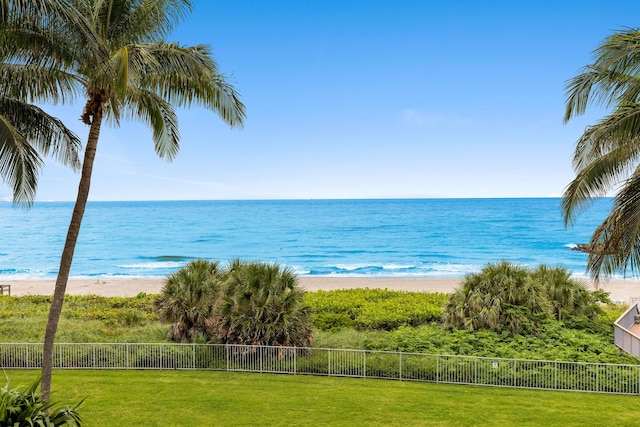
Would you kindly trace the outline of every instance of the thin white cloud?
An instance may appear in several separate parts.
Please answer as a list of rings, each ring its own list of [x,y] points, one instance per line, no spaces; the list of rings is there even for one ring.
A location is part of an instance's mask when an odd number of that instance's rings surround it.
[[[455,115],[430,112],[423,112],[413,109],[403,109],[400,114],[400,120],[403,124],[414,127],[427,128],[457,126],[466,126],[470,124],[470,120],[461,118]]]
[[[149,178],[155,180],[161,180],[174,183],[192,185],[204,186],[223,187],[227,185],[219,182],[211,181],[203,181],[188,179],[168,177],[166,176],[150,174],[133,171],[125,171],[121,170],[119,171],[113,171],[124,175],[137,176],[145,178]]]

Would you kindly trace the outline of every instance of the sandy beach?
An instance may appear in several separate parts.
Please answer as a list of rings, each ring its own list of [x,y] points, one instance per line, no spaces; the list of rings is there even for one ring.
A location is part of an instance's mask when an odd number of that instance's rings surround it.
[[[309,277],[299,277],[300,284],[308,291],[359,288],[378,288],[403,291],[414,291],[451,293],[460,285],[461,279],[457,278],[399,278]],[[134,296],[142,292],[150,294],[160,293],[164,283],[164,278],[103,278],[99,279],[70,279],[67,288],[67,294],[74,295],[126,296]],[[640,280],[612,280],[608,282],[600,282],[600,288],[610,293],[611,299],[616,302],[626,304],[633,302],[640,301]],[[11,285],[11,296],[32,295],[52,295],[56,280],[5,280],[0,283]],[[595,289],[594,283],[586,282],[591,289]]]

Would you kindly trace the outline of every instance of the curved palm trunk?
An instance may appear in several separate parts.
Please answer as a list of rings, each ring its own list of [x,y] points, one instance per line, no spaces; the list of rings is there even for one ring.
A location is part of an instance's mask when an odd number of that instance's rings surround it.
[[[62,254],[59,269],[45,333],[43,351],[41,390],[42,399],[48,402],[50,393],[53,362],[53,348],[58,324],[62,309],[69,275],[77,240],[89,193],[92,171],[97,145],[102,119],[101,114],[96,114],[91,125],[86,147],[81,177],[79,184],[77,197]]]

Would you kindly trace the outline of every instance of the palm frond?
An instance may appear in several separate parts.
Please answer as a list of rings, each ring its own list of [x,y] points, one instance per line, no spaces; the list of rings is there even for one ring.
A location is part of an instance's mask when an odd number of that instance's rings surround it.
[[[54,104],[73,102],[80,94],[81,85],[76,76],[55,68],[14,64],[4,64],[0,69],[0,93],[5,96],[17,99],[23,99],[28,102],[46,102]]]
[[[13,197],[14,203],[30,206],[35,198],[38,178],[38,173],[43,164],[42,160],[36,151],[5,116],[0,115],[0,177],[9,185],[13,188]]]
[[[640,103],[624,103],[596,124],[587,128],[581,137],[577,141],[572,163],[575,170],[579,171],[600,157],[612,151],[618,151],[620,160],[627,159],[631,162],[636,161],[640,150],[638,146],[640,131]]]
[[[597,124],[587,129],[577,143],[573,161],[576,172],[576,176],[563,192],[562,209],[565,225],[572,224],[579,215],[593,203],[592,199],[605,196],[622,182],[636,166],[640,156],[640,104],[625,104]]]
[[[176,25],[192,12],[193,8],[192,2],[188,0],[141,0],[136,7],[119,14],[117,30],[113,28],[113,22],[111,26],[110,36],[115,40],[122,39],[127,39],[127,43],[141,43],[164,38],[174,29]],[[131,38],[132,35],[136,35],[136,39]]]
[[[2,118],[2,130],[0,134],[0,142],[3,146],[0,150],[0,173],[5,181],[13,187],[14,193],[14,202],[21,204],[30,205],[34,199],[37,187],[38,173],[42,165],[42,159],[38,152],[45,156],[52,155],[59,162],[76,170],[80,168],[80,156],[81,144],[77,136],[63,125],[61,121],[51,116],[38,107],[10,98],[0,98],[0,114]]]
[[[174,159],[179,150],[179,139],[178,120],[175,111],[171,105],[153,93],[148,91],[132,89],[128,91],[128,96],[125,104],[128,111],[128,115],[130,119],[143,121],[149,125],[153,132],[153,140],[156,153],[161,157],[170,161]]]
[[[141,77],[141,86],[153,91],[170,103],[180,107],[187,107],[195,104],[209,109],[217,113],[223,121],[233,127],[242,127],[245,117],[245,108],[233,86],[226,82],[225,78],[219,73],[217,65],[211,56],[210,48],[205,45],[199,45],[188,47],[183,47],[173,43],[159,43],[140,45],[136,52],[139,56],[138,64],[144,68],[138,73]]]
[[[71,131],[58,119],[50,115],[39,107],[9,98],[0,98],[0,112],[17,130],[21,135],[41,153],[46,156],[51,155],[60,163],[77,171],[80,167],[80,154],[82,146],[81,142],[75,134]]]
[[[628,268],[634,273],[640,273],[640,167],[634,173],[616,195],[611,212],[595,231],[590,242],[591,247],[597,248],[589,253],[588,270],[594,279],[598,280],[603,276],[608,278],[617,272],[625,274]]]

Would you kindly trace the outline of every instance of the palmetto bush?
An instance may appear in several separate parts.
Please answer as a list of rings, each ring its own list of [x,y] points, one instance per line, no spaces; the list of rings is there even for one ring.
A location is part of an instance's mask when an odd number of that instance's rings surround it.
[[[226,273],[224,287],[216,308],[217,325],[216,330],[217,342],[226,343],[255,345],[308,346],[313,342],[311,327],[310,309],[303,302],[305,292],[298,284],[296,275],[289,269],[281,267],[276,263],[248,262],[234,260],[230,264]]]
[[[169,276],[161,293],[153,302],[155,310],[160,320],[172,324],[166,336],[170,341],[193,342],[200,340],[208,341],[215,336],[215,329],[214,309],[221,287],[223,270],[217,261],[209,261],[200,259],[192,261]]]
[[[76,412],[82,402],[72,408],[67,406],[58,406],[53,403],[47,403],[42,400],[39,392],[37,390],[41,379],[37,379],[33,384],[23,390],[18,388],[12,389],[8,380],[6,384],[0,391],[0,426],[45,426],[49,427],[64,426],[73,427],[82,425],[80,415]]]
[[[506,330],[513,334],[521,334],[536,333],[544,320],[550,318],[552,308],[541,283],[532,278],[528,269],[505,261],[488,265],[481,272],[467,275],[464,279],[460,288],[453,293],[446,304],[443,313],[443,319],[444,323],[460,329],[466,329],[470,331],[487,330],[498,332]]]
[[[277,264],[234,260],[224,269],[217,261],[194,260],[169,276],[160,296],[154,300],[154,307],[161,321],[172,324],[167,335],[168,340],[184,342],[207,341],[235,344],[292,346],[307,346],[313,342],[311,327],[310,309],[304,302],[304,290],[298,285],[297,278],[290,269],[281,267]]]
[[[442,318],[445,324],[470,331],[485,330],[497,332],[507,331],[512,334],[537,334],[543,322],[550,320],[557,320],[569,325],[573,328],[593,328],[595,319],[604,313],[601,304],[611,303],[607,293],[602,291],[590,292],[583,283],[571,278],[570,272],[562,267],[550,267],[542,265],[532,270],[503,261],[495,264],[489,264],[479,273],[467,275],[459,288],[450,297],[444,308]]]
[[[571,278],[570,272],[566,269],[562,267],[554,267],[552,268],[542,265],[531,272],[532,279],[542,284],[547,297],[551,304],[553,313],[556,319],[562,321],[592,320],[599,315],[604,313],[599,303],[611,303],[608,294],[602,291],[590,292],[584,284]]]

